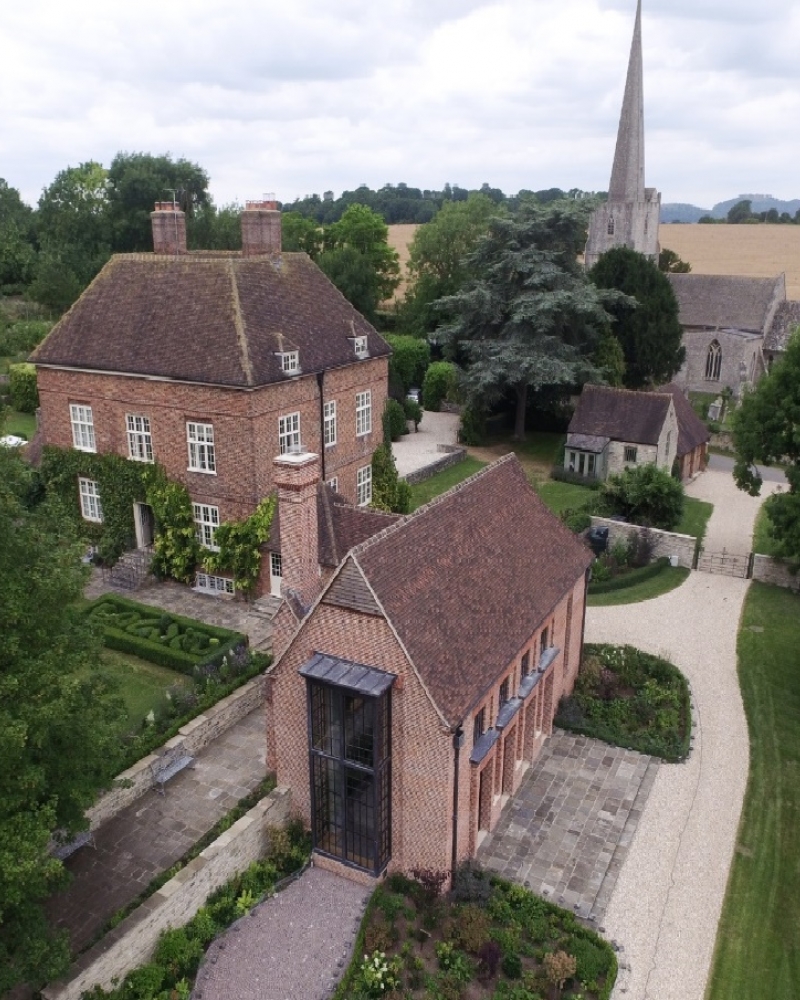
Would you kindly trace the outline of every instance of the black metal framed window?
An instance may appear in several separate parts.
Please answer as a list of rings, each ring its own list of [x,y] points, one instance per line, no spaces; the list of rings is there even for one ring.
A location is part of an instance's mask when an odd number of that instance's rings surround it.
[[[499,697],[499,707],[501,708],[509,699],[509,678],[507,678],[500,684]]]
[[[391,716],[390,689],[375,697],[307,678],[313,843],[316,850],[354,866],[377,873],[385,867],[391,856]]]
[[[474,716],[473,731],[473,746],[477,743],[485,731],[486,711],[485,706]]]
[[[521,676],[523,677],[527,676],[530,672],[530,663],[531,657],[530,650],[528,650],[522,655],[521,662]]]

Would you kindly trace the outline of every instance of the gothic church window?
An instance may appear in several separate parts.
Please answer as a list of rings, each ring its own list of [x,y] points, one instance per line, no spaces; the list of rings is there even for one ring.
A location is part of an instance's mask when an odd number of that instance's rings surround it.
[[[615,220],[613,216],[609,216],[607,229],[608,235],[614,236],[615,232]]]
[[[718,341],[714,339],[709,346],[707,354],[705,376],[706,380],[719,381],[721,376],[721,348]]]

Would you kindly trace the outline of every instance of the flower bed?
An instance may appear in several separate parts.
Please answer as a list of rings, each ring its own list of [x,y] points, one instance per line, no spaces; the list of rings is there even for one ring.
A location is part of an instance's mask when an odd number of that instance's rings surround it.
[[[249,642],[243,634],[167,613],[161,610],[116,596],[106,595],[91,603],[85,612],[91,621],[102,626],[106,646],[136,655],[145,660],[191,675],[195,673],[195,668],[221,663],[223,658]]]
[[[376,889],[364,917],[353,960],[334,996],[334,1000],[423,1000],[540,1000],[552,996],[590,1000],[607,1000],[616,979],[617,964],[612,948],[596,934],[582,926],[572,914],[517,886],[473,868],[456,872],[453,891],[445,896],[438,894],[437,873],[419,872],[417,881],[395,873]]]
[[[559,727],[673,762],[685,759],[689,751],[691,728],[691,709],[688,682],[677,668],[663,659],[630,646],[597,645],[585,644],[583,659],[573,694],[561,700],[554,723]]]

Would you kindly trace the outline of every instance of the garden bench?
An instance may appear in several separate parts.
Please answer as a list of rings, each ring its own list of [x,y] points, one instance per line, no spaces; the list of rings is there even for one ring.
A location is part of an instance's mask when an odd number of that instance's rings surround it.
[[[72,839],[64,843],[60,843],[53,846],[50,850],[50,854],[59,860],[64,861],[80,848],[88,843],[96,849],[92,830],[84,830],[75,835]]]
[[[185,750],[184,746],[177,746],[166,750],[155,759],[150,765],[151,772],[156,789],[163,795],[165,783],[185,768],[193,766],[195,758]]]

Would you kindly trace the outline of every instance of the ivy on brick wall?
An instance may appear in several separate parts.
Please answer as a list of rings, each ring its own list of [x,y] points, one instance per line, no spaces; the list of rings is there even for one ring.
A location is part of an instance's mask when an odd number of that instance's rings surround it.
[[[261,501],[252,515],[241,521],[226,522],[220,525],[215,534],[215,540],[219,547],[219,552],[204,550],[202,557],[204,568],[211,573],[232,573],[236,588],[245,593],[251,592],[259,577],[262,555],[262,547],[268,539],[277,503],[277,494],[272,494]]]
[[[185,583],[193,582],[195,567],[200,560],[202,550],[197,538],[197,528],[194,520],[192,504],[188,491],[183,484],[169,480],[161,465],[147,466],[144,476],[146,501],[153,509],[156,531],[153,546],[152,572],[159,577],[170,577]]]

